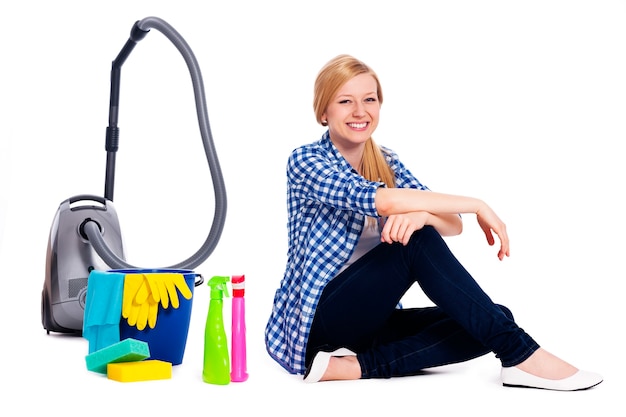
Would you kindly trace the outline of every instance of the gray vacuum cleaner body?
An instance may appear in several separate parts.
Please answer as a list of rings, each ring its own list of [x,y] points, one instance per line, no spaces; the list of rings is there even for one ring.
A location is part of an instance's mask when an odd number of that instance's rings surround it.
[[[84,224],[89,221],[96,222],[108,247],[120,258],[124,259],[122,238],[117,215],[111,201],[101,197],[89,195],[78,195],[61,202],[51,226],[46,259],[46,273],[42,295],[42,325],[48,331],[82,334],[86,292],[89,273],[93,270],[106,270],[110,269],[89,242],[83,230]]]
[[[106,157],[105,188],[103,197],[83,194],[71,197],[60,204],[51,226],[46,259],[46,273],[42,295],[41,307],[42,323],[47,332],[82,334],[89,274],[93,270],[101,270],[138,268],[126,263],[118,218],[112,203],[114,186],[116,153],[119,145],[119,133],[118,121],[121,68],[136,44],[154,28],[163,33],[176,47],[187,63],[192,82],[200,132],[215,191],[215,215],[207,238],[198,251],[188,258],[172,267],[176,269],[194,269],[208,258],[219,240],[224,224],[226,212],[226,195],[224,183],[213,141],[204,96],[204,88],[198,63],[189,46],[175,29],[162,19],[150,16],[135,23],[123,48],[112,63],[108,126],[106,130]]]

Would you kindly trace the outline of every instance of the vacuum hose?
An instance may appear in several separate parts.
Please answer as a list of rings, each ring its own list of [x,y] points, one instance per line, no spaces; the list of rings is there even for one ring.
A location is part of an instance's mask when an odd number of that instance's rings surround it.
[[[194,269],[207,259],[215,248],[220,238],[224,225],[226,213],[226,193],[222,174],[213,141],[208,117],[201,71],[194,55],[187,43],[169,24],[157,17],[147,17],[135,23],[131,35],[124,48],[113,63],[112,75],[110,124],[107,130],[107,179],[105,189],[105,197],[112,202],[115,153],[117,149],[119,133],[117,126],[117,117],[119,93],[119,69],[138,40],[142,40],[152,27],[164,34],[177,48],[185,60],[191,75],[195,99],[197,115],[204,148],[212,179],[215,196],[215,210],[213,222],[208,236],[204,243],[198,251],[186,260],[166,268],[181,269]],[[83,229],[95,251],[111,268],[118,269],[140,268],[128,263],[116,255],[106,244],[102,236],[99,225],[93,221],[87,221]]]

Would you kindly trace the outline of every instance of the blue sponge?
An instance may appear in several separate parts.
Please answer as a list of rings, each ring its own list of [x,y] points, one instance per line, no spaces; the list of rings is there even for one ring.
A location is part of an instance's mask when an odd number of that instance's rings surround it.
[[[129,362],[140,361],[150,357],[149,347],[147,342],[134,339],[128,338],[104,348],[98,350],[85,356],[87,369],[91,371],[106,374],[107,372],[107,365],[110,363]]]

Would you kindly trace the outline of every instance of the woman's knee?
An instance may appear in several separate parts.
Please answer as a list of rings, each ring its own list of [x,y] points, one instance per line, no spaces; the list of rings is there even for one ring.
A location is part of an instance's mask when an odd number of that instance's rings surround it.
[[[501,310],[509,319],[514,320],[513,314],[509,308],[503,305],[497,304],[496,304]]]

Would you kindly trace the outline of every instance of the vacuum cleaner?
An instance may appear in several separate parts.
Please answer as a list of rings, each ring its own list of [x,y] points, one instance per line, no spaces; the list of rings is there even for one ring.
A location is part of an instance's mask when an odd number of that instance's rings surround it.
[[[224,182],[213,140],[208,117],[202,76],[196,58],[186,42],[175,29],[162,19],[155,17],[148,17],[138,21],[133,25],[129,38],[112,64],[109,116],[105,148],[107,153],[104,197],[89,194],[77,195],[62,201],[54,217],[49,236],[46,258],[46,271],[41,303],[42,325],[47,332],[82,334],[88,276],[92,270],[127,269],[138,269],[125,260],[123,241],[117,214],[113,204],[115,172],[115,159],[119,144],[118,116],[121,67],[138,42],[153,29],[160,31],[174,44],[185,60],[191,76],[200,132],[212,180],[215,196],[215,204],[213,222],[208,235],[202,246],[190,258],[167,268],[192,270],[208,258],[220,239],[226,215],[226,195]]]

